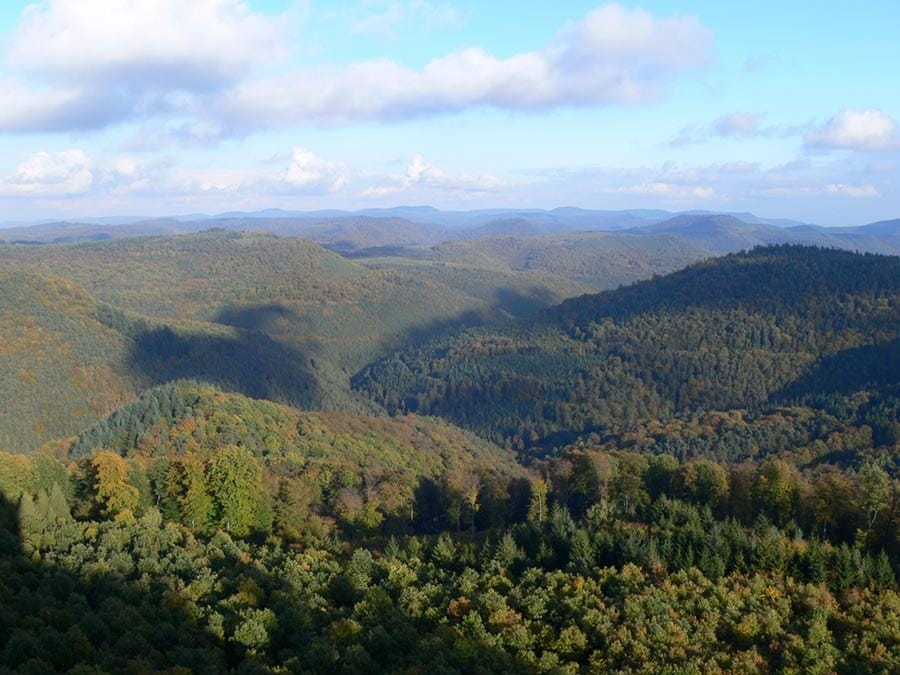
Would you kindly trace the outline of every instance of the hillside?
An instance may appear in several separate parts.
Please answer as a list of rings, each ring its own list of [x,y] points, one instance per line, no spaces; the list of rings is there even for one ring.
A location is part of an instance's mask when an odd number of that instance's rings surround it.
[[[465,467],[516,475],[521,471],[511,454],[472,434],[439,419],[413,415],[392,418],[356,416],[343,413],[304,411],[285,405],[227,392],[206,384],[185,379],[152,388],[77,435],[66,452],[69,457],[78,458],[91,455],[100,449],[113,450],[126,457],[176,457],[190,450],[208,458],[224,445],[233,444],[246,448],[274,470],[289,474],[310,464],[330,465],[336,470],[352,467],[353,471],[409,472],[418,478]]]
[[[440,261],[469,261],[475,264],[517,271],[539,272],[554,275],[585,284],[596,290],[606,290],[659,274],[665,274],[712,255],[712,251],[691,244],[676,236],[668,234],[652,235],[611,232],[578,233],[525,237],[493,237],[469,241],[456,241],[444,243],[430,249],[430,258]]]
[[[0,247],[0,264],[8,273],[5,284],[28,278],[32,282],[7,295],[6,339],[30,345],[18,327],[42,322],[65,327],[65,336],[43,339],[35,350],[22,346],[4,364],[4,383],[10,396],[9,415],[2,426],[3,440],[9,450],[30,450],[43,441],[73,433],[146,387],[189,376],[252,396],[283,401],[306,408],[375,413],[378,408],[349,390],[349,374],[392,348],[414,343],[455,325],[475,325],[512,316],[524,316],[587,288],[550,275],[435,264],[388,266],[350,261],[307,240],[216,231],[183,236],[139,238],[65,245]],[[46,370],[48,379],[63,377],[50,367],[63,363],[70,379],[87,367],[82,384],[63,387],[54,399],[51,379],[35,380],[28,372]],[[40,281],[49,274],[78,297],[78,302]],[[48,426],[42,415],[60,421]]]
[[[430,271],[407,267],[400,269],[373,269],[330,252],[307,240],[213,231],[186,236],[132,239],[65,246],[9,247],[0,250],[0,263],[8,270],[33,270],[69,278],[99,299],[124,310],[165,320],[197,320],[259,330],[296,348],[328,352],[328,360],[354,370],[386,346],[399,344],[408,332],[426,330],[429,325],[474,312],[487,317],[504,313],[502,289],[519,297],[533,297],[532,311],[584,290],[567,281],[513,273],[481,279],[478,298],[433,278]]]
[[[142,381],[124,367],[129,355],[129,341],[126,336],[102,323],[99,317],[100,304],[80,287],[61,278],[18,272],[0,274],[0,451],[30,450],[46,440],[71,435],[123,403],[136,393]]]
[[[501,327],[469,330],[431,342],[420,349],[395,353],[355,375],[354,385],[392,411],[412,411],[443,416],[500,442],[512,442],[517,448],[559,443],[588,431],[620,428],[641,421],[694,411],[763,405],[785,391],[800,395],[795,385],[821,368],[840,361],[840,355],[869,346],[887,349],[900,335],[900,259],[807,248],[775,247],[703,262],[682,271],[614,291],[572,299],[542,313],[537,321],[513,322]],[[884,385],[895,372],[891,368],[871,371]],[[878,349],[862,355],[878,359]]]
[[[288,401],[307,407],[374,412],[376,407],[347,391],[346,379],[326,363],[319,364],[308,352],[281,343],[261,331],[222,323],[150,319],[131,312],[125,312],[97,299],[70,281],[46,275],[19,272],[0,276],[0,395],[0,451],[29,452],[45,442],[74,435],[152,385],[190,376],[250,395]],[[254,322],[278,318],[279,313],[254,313]]]
[[[345,528],[359,526],[367,515],[380,523],[386,518],[408,523],[411,507],[415,518],[443,517],[441,513],[426,514],[425,497],[419,493],[455,476],[470,475],[480,481],[491,477],[503,483],[526,475],[510,453],[444,421],[412,415],[393,418],[360,417],[346,414],[306,412],[282,405],[225,392],[204,384],[181,381],[153,388],[80,434],[67,450],[70,459],[91,458],[103,451],[112,451],[126,458],[135,471],[146,471],[151,485],[145,486],[161,496],[163,509],[177,521],[184,495],[171,473],[172,466],[213,465],[228,448],[239,448],[261,471],[263,489],[276,512],[288,506],[286,494],[305,495],[304,510],[331,521],[342,521]],[[296,531],[300,523],[281,523]]]
[[[358,395],[372,394],[397,411],[436,411],[502,441],[505,449],[439,418],[409,412],[391,417],[305,411],[260,398],[324,395],[323,360],[272,337],[293,319],[277,304],[219,314],[216,322],[184,318],[203,311],[197,299],[159,283],[145,297],[183,318],[152,318],[99,301],[70,281],[22,271],[3,276],[3,349],[18,363],[38,352],[49,378],[66,359],[103,364],[118,358],[143,392],[114,410],[30,454],[0,453],[0,575],[7,594],[0,637],[0,666],[13,672],[209,670],[328,672],[407,672],[433,662],[444,672],[702,670],[724,672],[826,669],[842,672],[896,671],[900,665],[897,581],[900,381],[900,259],[779,246],[729,256],[614,291],[570,299],[527,318],[514,318],[528,300],[504,290],[504,312],[493,323],[461,331],[457,318],[417,337],[431,342],[389,356],[357,376]],[[488,270],[454,262],[368,259],[364,266],[309,248],[311,259],[347,266],[366,281],[379,274],[421,280],[487,300],[504,289],[477,289],[481,279],[518,278],[498,264]],[[224,246],[226,267],[251,270],[245,258]],[[215,300],[217,289],[197,284],[198,297]],[[34,384],[55,393],[58,384],[39,375]],[[517,462],[511,446],[526,449],[527,467]],[[235,237],[263,260],[279,259]],[[220,272],[223,293],[235,280]],[[108,395],[118,385],[95,381]]]

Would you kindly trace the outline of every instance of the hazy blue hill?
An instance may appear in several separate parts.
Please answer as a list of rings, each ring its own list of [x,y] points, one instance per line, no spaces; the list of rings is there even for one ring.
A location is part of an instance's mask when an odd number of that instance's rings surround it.
[[[900,235],[900,219],[893,219],[873,223],[856,228],[858,230],[867,233],[883,235],[889,235],[896,236]]]
[[[855,228],[829,228],[768,219],[759,219],[747,213],[750,223],[734,215],[700,213],[680,215],[657,223],[636,228],[630,231],[648,233],[669,233],[681,237],[688,243],[720,253],[736,252],[757,246],[790,243],[893,255],[900,252],[900,235],[891,221]]]
[[[415,222],[399,217],[376,217],[360,215],[344,215],[340,216],[314,217],[216,218],[215,227],[235,231],[265,232],[284,237],[301,237],[311,239],[320,244],[349,251],[378,246],[419,246],[437,243],[447,238],[447,231],[443,227]],[[203,220],[200,224],[205,229],[210,223]]]
[[[646,210],[641,211],[631,210],[622,211],[592,210],[570,207],[562,207],[551,209],[550,213],[557,217],[561,223],[573,230],[615,230],[626,229],[655,222],[671,216],[670,212]]]
[[[532,219],[517,217],[496,219],[477,227],[465,230],[458,238],[465,239],[477,239],[496,236],[525,236],[545,234],[548,226],[546,221],[539,223]]]
[[[430,246],[443,241],[481,238],[500,235],[531,236],[595,231],[670,232],[686,238],[688,244],[720,253],[731,252],[762,244],[798,243],[890,254],[900,253],[900,236],[894,220],[855,228],[824,228],[784,218],[764,218],[751,213],[721,213],[698,210],[675,213],[653,209],[603,210],[562,207],[551,209],[490,209],[467,211],[443,211],[427,206],[401,206],[352,212],[339,210],[293,211],[270,209],[254,212],[229,212],[211,216],[201,214],[137,219],[88,219],[75,223],[60,222],[8,228],[0,232],[4,240],[28,243],[57,243],[198,232],[212,228],[269,233],[309,238],[319,243],[352,255],[357,255],[369,248]]]
[[[659,234],[664,233],[677,235],[696,246],[719,253],[724,253],[747,249],[760,244],[792,242],[792,237],[784,229],[761,223],[750,224],[729,215],[689,215],[685,214],[657,223],[636,228],[634,232]]]

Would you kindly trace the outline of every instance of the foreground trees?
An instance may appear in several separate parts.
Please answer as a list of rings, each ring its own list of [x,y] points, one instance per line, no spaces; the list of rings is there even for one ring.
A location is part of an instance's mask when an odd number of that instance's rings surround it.
[[[818,672],[896,672],[900,667],[900,599],[888,557],[867,555],[851,547],[798,538],[762,521],[752,530],[714,518],[708,508],[662,497],[652,503],[646,522],[638,523],[605,514],[595,505],[578,521],[557,503],[543,524],[522,524],[483,536],[408,537],[354,544],[327,538],[303,547],[286,547],[275,537],[258,542],[236,539],[222,531],[209,538],[196,538],[183,526],[165,522],[154,506],[137,519],[99,522],[37,517],[24,500],[19,510],[20,532],[4,532],[19,541],[18,549],[0,554],[0,590],[5,598],[0,620],[0,667],[17,671],[160,670],[181,667],[209,673],[235,668],[245,672],[402,672],[427,666],[435,672],[615,672],[663,669],[719,673],[773,671]]]

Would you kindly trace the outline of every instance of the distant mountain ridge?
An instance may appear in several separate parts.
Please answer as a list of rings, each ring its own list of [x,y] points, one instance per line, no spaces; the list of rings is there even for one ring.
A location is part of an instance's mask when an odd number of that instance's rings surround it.
[[[760,244],[799,243],[891,254],[900,252],[900,220],[889,220],[856,227],[824,227],[783,218],[763,218],[747,212],[732,213],[697,210],[678,212],[649,209],[605,210],[560,207],[548,210],[503,208],[465,211],[444,211],[428,206],[398,206],[347,211],[335,209],[304,211],[269,209],[252,212],[226,212],[215,215],[194,214],[182,216],[143,218],[113,217],[51,222],[0,229],[0,239],[12,243],[62,243],[124,237],[191,233],[214,228],[268,232],[280,235],[310,238],[321,244],[347,251],[383,246],[422,247],[453,240],[505,235],[525,237],[591,231],[624,231],[647,234],[670,232],[684,238],[689,244],[715,253],[730,252]]]

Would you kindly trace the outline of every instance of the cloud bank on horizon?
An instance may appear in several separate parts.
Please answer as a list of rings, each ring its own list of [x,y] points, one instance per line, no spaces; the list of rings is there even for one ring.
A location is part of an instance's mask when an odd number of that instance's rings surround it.
[[[231,0],[48,0],[21,4],[1,19],[5,49],[1,78],[0,136],[7,164],[0,166],[0,201],[8,220],[117,213],[156,214],[269,207],[308,208],[428,203],[447,208],[574,205],[599,208],[651,207],[750,210],[833,224],[851,224],[900,214],[897,186],[900,154],[898,94],[875,76],[842,81],[827,49],[808,52],[830,30],[850,30],[839,15],[807,22],[810,33],[773,41],[770,25],[784,9],[774,2],[730,11],[714,7],[696,14],[673,13],[668,2],[648,1],[641,7],[574,1],[552,9],[542,3],[404,0],[246,2]],[[872,29],[855,65],[872,74],[877,65],[865,63],[885,29],[885,9],[862,1],[852,19]],[[772,53],[755,52],[764,35]],[[899,51],[885,30],[884,45]]]

